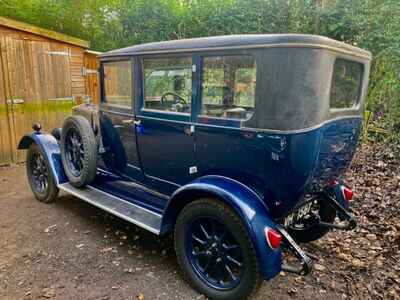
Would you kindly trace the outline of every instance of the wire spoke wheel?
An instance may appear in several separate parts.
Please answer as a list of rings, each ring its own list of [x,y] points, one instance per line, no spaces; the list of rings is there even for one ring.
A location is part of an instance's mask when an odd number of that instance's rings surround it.
[[[193,268],[204,281],[214,288],[222,290],[233,289],[239,284],[243,273],[243,257],[241,249],[238,243],[229,231],[226,226],[219,221],[211,217],[202,217],[195,220],[189,227],[186,234],[187,255]]]
[[[41,194],[43,194],[46,192],[48,185],[48,172],[43,156],[40,152],[35,152],[32,158],[28,163],[32,164],[31,165],[32,179],[33,186],[36,191]]]
[[[48,162],[41,149],[33,142],[28,149],[27,154],[27,160],[26,167],[28,179],[29,184],[34,195],[35,195],[36,199],[42,202],[47,203],[53,202],[56,198],[58,194],[58,189],[56,184]]]
[[[84,154],[82,138],[79,132],[73,127],[68,130],[66,134],[66,145],[65,143],[66,156],[68,160],[68,164],[71,171],[75,176],[79,176],[83,168]]]
[[[82,187],[92,182],[95,178],[97,166],[97,143],[91,123],[85,117],[77,115],[69,117],[65,120],[61,131],[60,146],[61,158],[65,173],[71,184],[76,187]]]

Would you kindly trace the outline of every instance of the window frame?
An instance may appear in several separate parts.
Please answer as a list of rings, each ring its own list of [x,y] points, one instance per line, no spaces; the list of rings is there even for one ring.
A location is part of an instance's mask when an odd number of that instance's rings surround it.
[[[343,112],[356,111],[360,109],[361,101],[365,71],[365,65],[362,61],[355,58],[341,55],[337,55],[333,61],[330,81],[329,94],[329,99],[328,104],[329,112],[333,114]],[[360,67],[360,73],[358,85],[357,90],[357,95],[353,106],[349,107],[331,107],[331,99],[332,91],[334,76],[335,65],[338,60],[340,60],[358,64]]]
[[[196,114],[196,119],[198,124],[205,125],[214,125],[218,126],[238,128],[242,127],[242,123],[250,120],[254,116],[254,112],[251,117],[246,119],[230,118],[218,117],[205,115],[201,114],[203,102],[203,81],[204,63],[204,59],[210,57],[235,56],[249,56],[253,58],[255,64],[256,82],[256,86],[254,92],[254,111],[256,110],[257,96],[257,80],[258,78],[257,57],[256,53],[249,51],[250,49],[240,51],[227,51],[221,52],[203,53],[199,54],[200,58],[199,77],[198,90],[198,102]]]
[[[135,77],[136,79],[135,72],[135,68],[136,62],[133,56],[123,56],[119,57],[108,58],[105,60],[100,61],[100,97],[99,110],[106,112],[128,114],[133,115],[135,110],[136,90]],[[118,62],[129,62],[131,66],[130,71],[131,69],[131,99],[130,106],[125,107],[111,104],[107,104],[106,99],[104,79],[104,65],[111,63],[115,63]]]
[[[189,51],[188,53],[170,54],[145,55],[141,55],[137,56],[138,76],[138,80],[139,94],[137,105],[136,114],[140,116],[154,118],[164,120],[176,121],[185,122],[192,122],[194,118],[195,113],[195,109],[196,95],[195,91],[197,83],[196,80],[196,72],[193,72],[193,66],[196,65],[196,71],[197,71],[197,65],[195,62],[195,55]],[[191,100],[191,108],[190,113],[167,111],[145,108],[145,84],[144,59],[167,59],[169,58],[174,59],[183,58],[190,59],[191,63]]]

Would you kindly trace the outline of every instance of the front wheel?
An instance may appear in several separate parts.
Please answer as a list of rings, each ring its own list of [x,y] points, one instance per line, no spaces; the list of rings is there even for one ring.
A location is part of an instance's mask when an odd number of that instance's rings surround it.
[[[211,299],[245,299],[257,291],[261,281],[257,257],[249,235],[242,221],[231,208],[216,199],[201,199],[188,204],[179,215],[175,227],[175,248],[178,261],[183,271],[184,275],[195,289]]]
[[[26,166],[28,181],[31,189],[37,200],[41,202],[47,203],[51,203],[57,198],[59,191],[56,184],[49,167],[47,160],[46,160],[42,151],[36,143],[32,143],[29,148],[27,152],[27,159]]]

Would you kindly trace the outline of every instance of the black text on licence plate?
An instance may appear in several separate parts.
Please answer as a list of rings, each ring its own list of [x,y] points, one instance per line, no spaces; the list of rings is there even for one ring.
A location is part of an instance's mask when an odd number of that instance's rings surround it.
[[[313,204],[313,201],[309,201],[302,206],[297,209],[284,218],[283,226],[287,227],[296,223],[310,212]]]

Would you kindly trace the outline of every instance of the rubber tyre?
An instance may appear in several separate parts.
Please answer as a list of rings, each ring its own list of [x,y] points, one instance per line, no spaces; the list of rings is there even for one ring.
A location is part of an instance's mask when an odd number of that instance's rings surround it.
[[[178,262],[183,272],[184,277],[193,288],[210,299],[228,299],[232,300],[239,299],[247,299],[257,292],[262,281],[259,269],[258,260],[252,243],[248,233],[242,221],[234,211],[228,206],[216,199],[199,199],[185,206],[177,218],[174,235],[175,250]],[[186,255],[185,246],[185,238],[186,226],[195,218],[208,216],[216,218],[227,227],[241,247],[244,260],[245,269],[241,281],[237,286],[230,290],[218,290],[210,286],[198,275],[191,265]]]
[[[292,227],[288,229],[288,233],[293,237],[296,242],[306,243],[314,241],[320,239],[330,231],[330,229],[326,227],[317,225],[304,229],[296,229]],[[336,210],[333,208],[322,199],[319,202],[320,207],[319,211],[319,215],[322,222],[331,223],[335,222],[336,214]]]
[[[60,146],[61,154],[61,158],[66,176],[67,176],[71,185],[80,188],[92,182],[96,176],[97,164],[97,145],[95,136],[88,120],[82,116],[69,116],[64,122],[61,132]],[[84,164],[78,176],[71,171],[66,153],[66,139],[68,132],[73,127],[80,135],[82,140],[84,156],[82,164]]]
[[[54,202],[58,195],[59,191],[54,178],[50,169],[49,164],[42,151],[38,145],[32,142],[28,149],[27,153],[26,170],[27,174],[28,182],[33,193],[36,199],[41,202],[45,203],[49,203]],[[37,190],[34,183],[32,162],[37,154],[41,155],[44,160],[44,166],[47,172],[47,188],[42,192]]]

